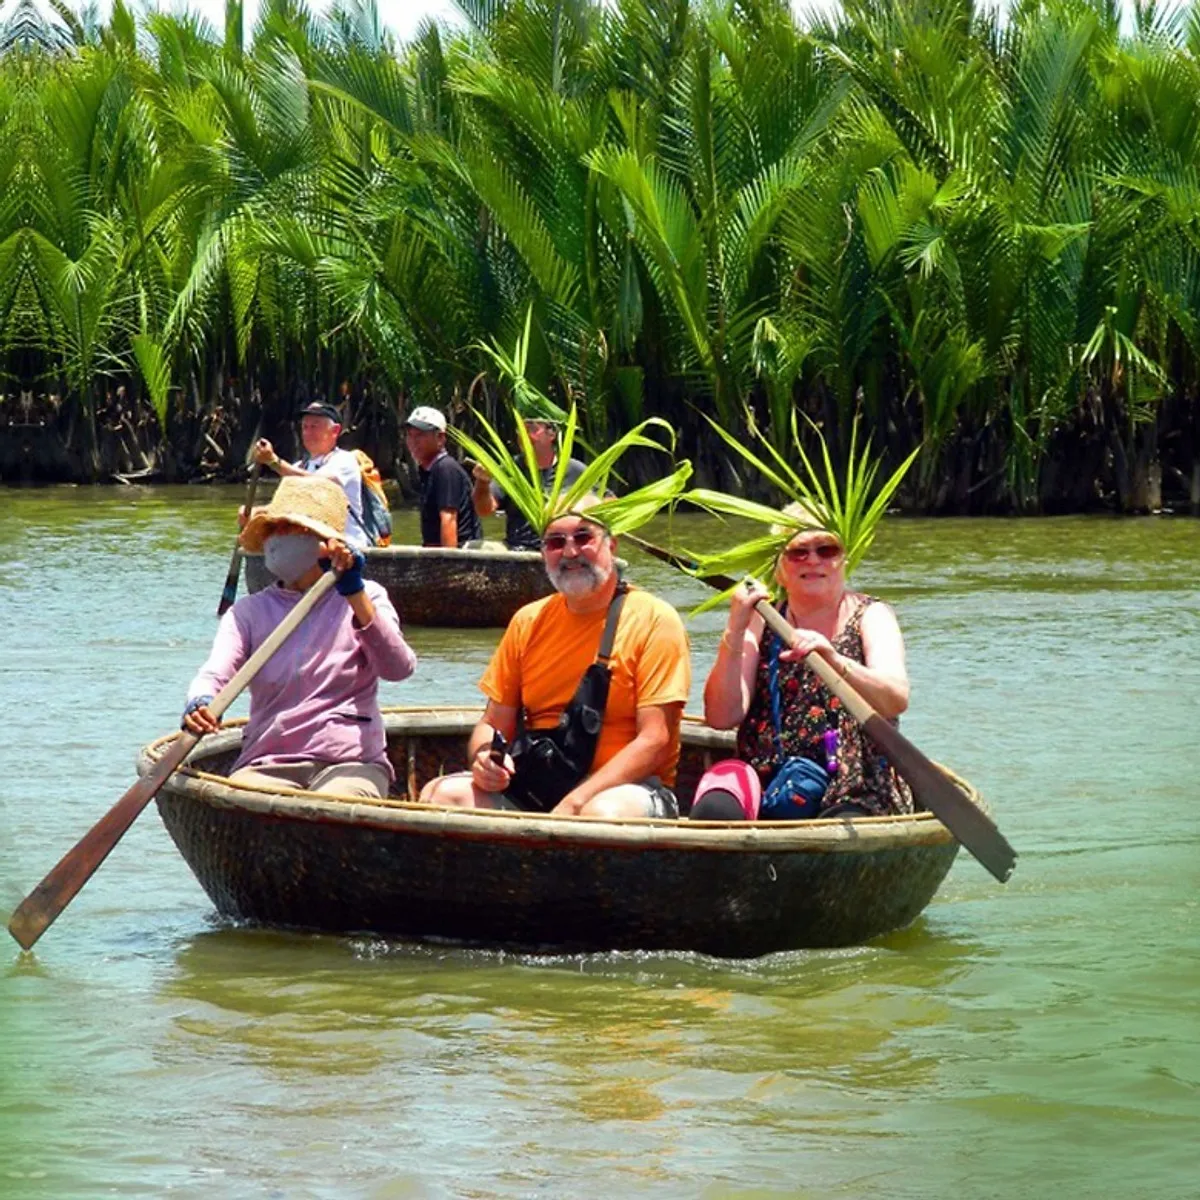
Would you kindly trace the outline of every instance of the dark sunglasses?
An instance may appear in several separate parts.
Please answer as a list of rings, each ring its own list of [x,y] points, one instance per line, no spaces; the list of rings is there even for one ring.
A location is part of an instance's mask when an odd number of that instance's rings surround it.
[[[783,555],[790,563],[798,563],[807,560],[811,554],[822,560],[832,560],[840,556],[843,552],[842,546],[835,542],[824,542],[813,545],[794,547],[790,546],[784,549]]]
[[[589,546],[598,539],[598,531],[585,527],[579,527],[570,534],[558,532],[546,534],[542,539],[542,548],[549,552],[562,552],[570,540],[578,550]]]

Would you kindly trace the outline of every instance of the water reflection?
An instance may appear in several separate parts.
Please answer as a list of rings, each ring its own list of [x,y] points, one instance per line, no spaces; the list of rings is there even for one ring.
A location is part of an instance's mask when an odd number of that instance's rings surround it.
[[[1200,688],[1200,546],[1196,521],[1084,519],[1044,521],[888,521],[858,583],[897,604],[915,683],[907,736],[978,784],[1022,857],[1014,881],[1002,889],[963,854],[919,923],[865,947],[733,963],[684,955],[607,955],[541,960],[364,938],[305,937],[212,925],[210,905],[151,812],[141,819],[30,959],[0,960],[0,1195],[25,1197],[218,1196],[707,1195],[932,1196],[1181,1197],[1194,1193],[1194,1130],[1200,1107],[1200,1006],[1196,701]],[[13,491],[0,499],[0,623],[10,633],[0,665],[8,725],[0,765],[0,895],[14,903],[130,784],[136,747],[176,725],[183,687],[208,648],[241,488]],[[387,703],[476,701],[475,683],[500,631],[411,631],[423,659],[413,686],[396,685]],[[699,585],[630,550],[630,576],[687,609],[709,594]],[[724,613],[690,619],[696,705]],[[651,540],[687,548],[717,541],[712,522],[688,516],[650,531]],[[400,514],[401,541],[416,529],[411,514]]]
[[[776,1135],[845,1136],[911,1089],[927,1087],[938,1071],[937,1054],[905,1045],[909,1034],[941,1019],[944,1006],[927,1004],[928,990],[952,979],[975,950],[923,932],[918,938],[942,957],[942,968],[921,974],[904,954],[878,947],[842,952],[779,955],[756,964],[728,964],[691,955],[617,954],[547,960],[356,939],[223,930],[193,938],[179,950],[164,995],[190,1004],[176,1016],[171,1044],[176,1070],[229,1067],[254,1071],[257,1119],[285,1121],[290,1137],[335,1104],[356,1121],[385,1110],[401,1121],[419,1118],[435,1148],[457,1143],[496,1107],[515,1119],[512,1153],[529,1167],[567,1152],[572,1170],[595,1155],[611,1163],[614,1121],[631,1139],[621,1160],[629,1184],[658,1177],[678,1179],[729,1171],[747,1153],[747,1137],[759,1150]],[[739,1130],[706,1129],[719,1112]],[[302,1109],[281,1100],[299,1087],[306,1099]],[[702,1165],[691,1166],[698,1143],[706,1147]],[[644,1125],[647,1143],[631,1132]]]
[[[979,945],[919,928],[904,933],[899,942],[841,951],[796,952],[735,964],[688,954],[611,954],[547,959],[389,942],[378,938],[338,938],[230,928],[199,934],[181,946],[163,986],[164,997],[194,1002],[176,1012],[170,1053],[201,1061],[226,1062],[233,1058],[280,1080],[301,1074],[324,1077],[339,1090],[353,1077],[372,1089],[399,1054],[416,1073],[482,1071],[505,1089],[537,1077],[540,1091],[550,1087],[560,1114],[657,1122],[671,1105],[672,1089],[712,1091],[762,1101],[794,1092],[802,1080],[825,1087],[892,1091],[924,1086],[937,1071],[937,1054],[909,1036],[945,1019],[948,1005],[935,998],[981,955]]]

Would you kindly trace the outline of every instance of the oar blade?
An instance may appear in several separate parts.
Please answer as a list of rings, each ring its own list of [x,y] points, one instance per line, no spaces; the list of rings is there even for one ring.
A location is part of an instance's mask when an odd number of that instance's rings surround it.
[[[231,557],[229,569],[216,615],[220,617],[232,606],[236,599],[242,556],[240,545],[235,544]],[[252,514],[261,465],[256,461],[250,469],[244,505],[245,516],[247,521]]]
[[[1001,883],[1007,882],[1015,867],[1017,853],[987,814],[977,805],[939,768],[900,733],[898,729],[876,713],[863,723],[863,730],[884,752],[896,770],[909,785],[918,801],[939,819],[961,844]]]
[[[236,599],[241,558],[240,553],[235,551],[235,562],[231,567],[230,572],[224,585],[222,595],[217,610],[217,616],[222,617],[234,603]]]
[[[180,734],[147,775],[136,782],[54,867],[17,907],[8,924],[9,932],[24,950],[30,950],[97,870],[136,818],[157,793],[198,739],[192,734]]]
[[[176,736],[147,775],[134,784],[67,854],[20,904],[10,920],[8,929],[24,950],[30,949],[91,877],[136,818],[200,739],[196,734],[182,732]],[[219,719],[310,611],[336,586],[337,575],[330,570],[315,582],[208,705],[213,716]]]

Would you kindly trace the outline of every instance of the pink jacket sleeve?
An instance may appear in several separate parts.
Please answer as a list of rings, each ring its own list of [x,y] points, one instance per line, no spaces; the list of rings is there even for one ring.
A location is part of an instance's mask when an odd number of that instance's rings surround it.
[[[375,608],[375,618],[369,626],[356,630],[359,641],[370,664],[380,678],[393,681],[403,680],[412,674],[417,664],[417,657],[402,635],[399,616],[382,586],[369,584],[370,598]]]
[[[239,620],[236,607],[226,612],[221,619],[208,658],[189,685],[187,693],[187,701],[203,695],[215,696],[229,681],[249,656],[247,631]]]

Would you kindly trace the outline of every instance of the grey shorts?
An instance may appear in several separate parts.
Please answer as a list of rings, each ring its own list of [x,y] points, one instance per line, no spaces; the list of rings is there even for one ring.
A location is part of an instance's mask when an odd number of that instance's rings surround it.
[[[653,776],[641,782],[641,786],[647,790],[649,810],[646,815],[653,818],[666,819],[678,819],[680,815],[677,798],[672,789],[663,784],[657,776]]]
[[[652,776],[635,785],[620,785],[641,787],[646,793],[646,811],[643,815],[648,818],[677,820],[680,814],[677,799],[672,789],[663,784],[659,777]],[[495,803],[497,808],[513,811],[531,812],[541,815],[539,810],[530,809],[528,805],[521,804],[506,795],[496,797]]]

